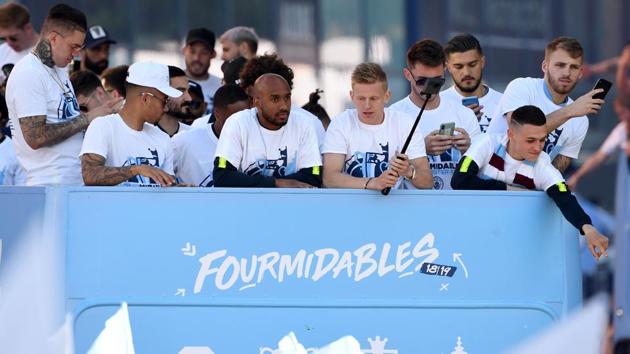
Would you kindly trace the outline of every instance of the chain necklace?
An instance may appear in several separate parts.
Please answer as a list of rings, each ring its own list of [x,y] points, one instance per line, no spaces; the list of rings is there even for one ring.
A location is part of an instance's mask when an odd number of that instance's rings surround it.
[[[40,61],[45,70],[60,88],[62,90],[64,97],[69,99],[74,97],[71,91],[68,87],[64,85],[56,70],[53,67],[54,76],[53,74],[48,66],[44,64],[42,60],[38,54],[34,50],[30,52]]]

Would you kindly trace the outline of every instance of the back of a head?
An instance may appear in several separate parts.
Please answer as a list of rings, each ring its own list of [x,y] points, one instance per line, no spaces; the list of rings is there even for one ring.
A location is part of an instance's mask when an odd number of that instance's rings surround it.
[[[51,7],[45,20],[42,29],[42,33],[45,34],[54,31],[72,32],[76,30],[85,33],[87,32],[87,21],[84,13],[77,9],[65,4],[58,4]]]
[[[169,78],[172,79],[176,77],[186,77],[186,73],[181,68],[174,66],[169,65],[168,68],[169,74]]]
[[[221,67],[221,69],[224,75],[223,80],[225,84],[239,84],[240,82],[239,76],[241,71],[245,65],[247,61],[244,57],[240,56],[239,57],[225,62]]]
[[[22,5],[17,3],[9,2],[4,4],[0,5],[0,28],[6,29],[11,28],[20,28],[31,22],[30,21],[30,13],[28,9]]]
[[[104,71],[101,76],[104,81],[105,81],[106,85],[117,91],[121,97],[126,97],[126,89],[125,85],[129,67],[128,65],[121,65],[115,67],[109,68]]]
[[[76,95],[88,96],[92,94],[98,87],[102,87],[101,81],[97,75],[91,71],[87,70],[79,70],[81,71],[76,71],[71,74],[70,79],[72,85],[74,89]]]
[[[510,126],[519,125],[525,125],[544,126],[546,123],[546,117],[540,108],[532,105],[526,105],[518,108],[512,112]]]
[[[319,93],[323,92],[318,89],[309,95],[309,102],[302,106],[302,108],[318,117],[325,127],[330,123],[330,117],[327,112],[322,105],[319,104],[320,97]]]
[[[407,65],[412,68],[415,64],[420,63],[426,66],[431,67],[443,66],[445,63],[445,56],[443,48],[438,42],[428,39],[424,39],[413,44],[407,51]]]
[[[264,74],[273,73],[281,76],[286,80],[292,90],[294,74],[291,68],[286,65],[282,59],[275,54],[268,54],[260,56],[248,60],[240,73],[240,86],[244,89],[254,85],[257,79]]]
[[[355,67],[352,73],[351,78],[352,85],[357,84],[365,84],[382,83],[385,89],[387,90],[388,86],[386,74],[380,65],[375,63],[361,63]]]
[[[478,39],[471,34],[466,33],[464,34],[460,34],[453,37],[449,40],[444,48],[444,52],[447,57],[454,53],[461,53],[466,52],[472,50],[477,50],[480,55],[484,55],[482,49]]]
[[[220,87],[215,93],[213,101],[213,104],[215,108],[225,109],[229,105],[233,104],[240,101],[248,101],[249,97],[243,89],[239,86],[235,84],[227,84]]]
[[[244,42],[247,44],[252,54],[255,55],[257,51],[259,39],[254,29],[249,27],[242,26],[238,26],[230,29],[223,33],[220,38],[221,41],[226,40],[230,41],[238,45]]]
[[[577,39],[570,37],[562,36],[554,39],[548,43],[545,49],[545,58],[548,58],[550,54],[560,49],[564,50],[569,54],[571,58],[575,59],[579,58],[583,58],[583,49],[581,45]]]

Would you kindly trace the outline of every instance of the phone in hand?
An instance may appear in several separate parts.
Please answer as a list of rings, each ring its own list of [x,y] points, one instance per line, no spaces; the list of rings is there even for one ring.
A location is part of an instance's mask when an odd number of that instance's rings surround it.
[[[469,96],[471,97],[466,97],[462,99],[462,105],[467,106],[467,107],[473,105],[479,105],[479,101],[477,96]]]
[[[592,96],[595,99],[605,99],[606,96],[612,86],[612,83],[606,79],[600,78],[595,85],[593,89],[603,89],[604,91],[600,93],[598,93]]]
[[[451,136],[454,134],[455,124],[454,122],[450,122],[446,123],[442,123],[440,126],[440,128],[438,134],[441,135]]]

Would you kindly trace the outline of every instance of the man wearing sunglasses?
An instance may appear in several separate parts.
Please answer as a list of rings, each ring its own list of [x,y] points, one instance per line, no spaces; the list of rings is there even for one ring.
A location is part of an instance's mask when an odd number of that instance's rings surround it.
[[[82,185],[79,156],[83,137],[83,132],[94,118],[114,112],[118,102],[114,100],[88,113],[81,112],[69,78],[67,68],[73,57],[78,55],[83,45],[87,28],[85,15],[80,11],[67,5],[59,4],[51,8],[42,27],[42,36],[33,50],[15,65],[7,83],[7,103],[16,152],[18,159],[27,172],[27,185]]]
[[[165,110],[169,97],[176,98],[182,96],[182,91],[170,86],[168,67],[164,65],[150,62],[139,62],[130,66],[126,87],[126,103],[119,113],[97,118],[88,127],[80,154],[82,174],[85,185],[166,186],[171,186],[177,184],[173,172],[173,164],[171,143],[169,137],[158,129],[155,125],[161,118]]]
[[[9,2],[0,6],[0,36],[4,42],[0,47],[0,68],[7,64],[15,64],[22,58],[27,55],[37,42],[39,38],[39,34],[34,29],[30,21],[30,14],[27,8],[17,3]],[[0,73],[0,81],[4,81],[6,73]]]
[[[445,189],[451,189],[450,181],[458,161],[471,144],[471,138],[480,134],[480,129],[475,115],[473,111],[464,106],[441,100],[440,95],[433,95],[426,103],[426,107],[418,127],[424,137],[427,154],[433,177],[433,188],[438,190]],[[417,42],[408,49],[407,56],[407,67],[403,69],[403,74],[410,84],[411,91],[408,96],[390,106],[392,109],[404,112],[414,117],[418,115],[426,97],[421,93],[428,78],[444,77],[445,69],[445,57],[443,49],[439,43],[428,39]],[[454,123],[454,128],[449,132],[445,132],[441,127],[450,123]]]

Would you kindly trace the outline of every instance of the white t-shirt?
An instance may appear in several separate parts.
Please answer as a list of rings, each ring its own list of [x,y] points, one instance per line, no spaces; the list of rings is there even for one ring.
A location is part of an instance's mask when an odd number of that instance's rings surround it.
[[[318,145],[321,151],[324,141],[326,131],[322,123],[316,116],[302,108],[298,106],[291,106],[291,113],[297,115],[302,115],[306,117],[312,121],[317,137],[318,141]],[[210,114],[195,119],[191,125],[193,128],[202,127],[209,124]]]
[[[452,102],[441,99],[439,106],[431,110],[425,110],[419,123],[418,128],[424,138],[434,131],[439,129],[442,123],[454,122],[456,128],[462,128],[467,132],[473,141],[475,137],[481,134],[478,122],[473,111],[466,107]],[[432,172],[434,185],[433,188],[437,190],[446,189],[451,189],[450,181],[457,165],[461,157],[461,152],[454,147],[452,147],[439,156],[428,155],[429,163]],[[391,105],[391,109],[402,111],[415,118],[420,113],[420,107],[416,106],[408,96],[403,99]],[[456,132],[453,134],[457,135],[460,133]]]
[[[202,187],[209,187],[213,186],[213,179],[214,157],[218,139],[213,130],[212,131],[213,124],[206,124],[205,126],[189,130],[176,135],[172,138],[173,152],[173,162],[175,174],[182,182],[191,184]]]
[[[7,43],[0,44],[0,68],[6,64],[15,64],[24,57],[31,51],[32,47],[23,50],[19,52],[17,52],[10,47]],[[4,81],[5,79],[4,73],[0,69],[0,82]]]
[[[503,94],[485,85],[484,86],[487,90],[486,94],[482,97],[478,97],[479,105],[483,106],[482,113],[482,117],[478,121],[482,133],[485,133],[490,123],[497,108]],[[449,100],[457,104],[462,104],[462,100],[467,97],[462,96],[456,89],[454,85],[440,93],[440,99]]]
[[[213,107],[213,102],[214,96],[219,87],[222,85],[221,78],[211,74],[210,73],[206,80],[191,79],[196,82],[201,86],[203,93],[204,97],[204,101],[207,103],[207,107],[206,114],[211,114]]]
[[[543,78],[516,78],[509,83],[505,91],[492,121],[487,132],[498,134],[505,134],[507,130],[507,122],[504,116],[507,112],[512,112],[518,108],[525,105],[534,105],[541,109],[545,115],[547,115],[574,101],[570,97],[565,104],[556,105],[552,100]],[[572,118],[549,134],[543,150],[549,155],[552,160],[559,154],[574,159],[578,157],[582,144],[587,132],[589,123],[586,116]]]
[[[47,116],[46,122],[51,124],[62,123],[77,118],[80,114],[79,106],[69,79],[67,69],[55,67],[54,70],[45,66],[34,54],[30,53],[16,64],[8,81],[6,97],[16,154],[20,163],[27,172],[27,185],[82,185],[79,155],[84,133],[80,132],[55,145],[34,150],[25,142],[19,122],[19,118],[35,116]]]
[[[343,168],[343,172],[354,177],[379,177],[389,166],[389,161],[395,158],[397,151],[401,151],[414,122],[413,118],[408,114],[385,107],[383,124],[371,125],[361,122],[355,109],[348,109],[332,119],[327,131],[322,153],[345,154],[345,164]],[[426,156],[424,140],[418,128],[406,152],[410,160]]]
[[[625,150],[627,143],[627,134],[626,126],[625,122],[620,122],[611,132],[601,146],[599,151],[603,152],[607,156],[611,154],[617,149]]]
[[[259,124],[256,113],[256,107],[235,113],[226,122],[222,130],[217,146],[215,156],[224,158],[240,171],[250,175],[259,175],[280,177],[292,174],[302,169],[322,165],[315,131],[311,120],[302,115],[296,115],[294,110],[291,110],[287,124],[281,128],[274,131],[266,129]]]
[[[192,128],[201,128],[206,126],[210,124],[209,121],[211,114],[206,114],[208,115],[204,115],[194,120],[191,125]]]
[[[308,118],[313,126],[317,135],[318,145],[321,151],[324,144],[325,139],[326,131],[320,119],[316,116],[310,112],[298,106],[291,106],[291,114],[302,115]]]
[[[26,174],[20,165],[16,157],[12,140],[6,135],[4,139],[0,144],[0,185],[15,185],[17,186],[26,184]]]
[[[464,155],[471,158],[479,167],[479,176],[483,178],[488,178],[500,181],[510,185],[523,186],[515,182],[522,178],[528,180],[532,180],[536,190],[546,191],[550,187],[556,184],[564,181],[560,172],[552,165],[550,157],[543,151],[535,162],[519,161],[512,158],[506,150],[508,139],[506,135],[488,134],[484,134],[475,141]],[[498,169],[494,166],[493,158],[503,162],[502,170]],[[517,179],[517,172],[520,176]]]
[[[97,118],[88,127],[80,154],[92,153],[105,157],[105,166],[116,167],[122,167],[134,165],[149,165],[159,168],[168,174],[173,174],[173,157],[170,137],[151,124],[145,123],[142,131],[137,131],[129,127],[123,120],[119,114],[114,114]],[[137,175],[120,184],[130,186],[159,186],[159,184],[147,177]]]

